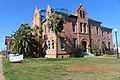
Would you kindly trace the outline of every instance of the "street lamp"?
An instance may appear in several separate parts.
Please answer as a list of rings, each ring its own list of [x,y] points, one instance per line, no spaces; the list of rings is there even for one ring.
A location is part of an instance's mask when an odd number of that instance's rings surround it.
[[[115,33],[116,43],[117,54],[117,58],[119,58],[118,47],[117,35],[117,29],[116,28],[114,29]]]

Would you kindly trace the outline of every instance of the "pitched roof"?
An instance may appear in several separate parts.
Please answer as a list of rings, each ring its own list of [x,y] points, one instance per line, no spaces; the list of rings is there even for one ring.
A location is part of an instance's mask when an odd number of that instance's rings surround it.
[[[102,22],[89,18],[88,17],[88,21],[96,22],[101,24]]]
[[[101,28],[103,29],[107,29],[112,30],[112,28],[109,28],[105,26],[100,25]]]
[[[71,11],[67,10],[69,9],[61,8],[52,8],[55,13],[59,13],[67,16],[73,16],[77,17],[76,14]],[[41,13],[41,18],[43,22],[46,18],[46,9],[39,9],[39,10]]]

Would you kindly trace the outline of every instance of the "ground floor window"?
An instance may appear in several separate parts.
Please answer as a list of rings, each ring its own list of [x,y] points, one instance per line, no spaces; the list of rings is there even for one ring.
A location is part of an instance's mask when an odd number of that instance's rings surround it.
[[[60,38],[60,40],[61,50],[64,50],[65,48],[65,43],[64,38]]]
[[[110,42],[108,42],[108,48],[110,51]]]
[[[52,40],[52,49],[54,49],[54,40]]]
[[[50,49],[50,41],[48,41],[48,49]]]
[[[73,39],[73,44],[74,48],[77,48],[77,40],[75,39]]]

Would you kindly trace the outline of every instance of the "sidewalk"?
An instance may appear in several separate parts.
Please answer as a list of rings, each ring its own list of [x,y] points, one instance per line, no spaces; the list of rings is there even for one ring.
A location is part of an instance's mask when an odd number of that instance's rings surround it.
[[[0,55],[0,80],[5,80],[3,75],[1,74],[3,74],[2,63],[2,55]]]

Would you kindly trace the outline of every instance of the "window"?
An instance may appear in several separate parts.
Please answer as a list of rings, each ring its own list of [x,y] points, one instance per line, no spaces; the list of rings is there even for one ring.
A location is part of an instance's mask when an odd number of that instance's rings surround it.
[[[77,24],[73,23],[72,24],[73,33],[76,33],[76,25]]]
[[[82,10],[80,10],[80,16],[82,19]]]
[[[80,10],[80,16],[81,18],[85,18],[85,11]]]
[[[110,51],[110,42],[108,42],[108,48]]]
[[[99,31],[98,33],[99,29],[97,26],[96,30],[97,36],[99,33]]]
[[[83,11],[83,18],[85,18],[85,11]]]
[[[62,28],[62,32],[66,32],[64,30],[64,25]]]
[[[51,28],[49,26],[48,28],[48,33],[50,33],[51,32]]]
[[[52,40],[52,49],[54,49],[54,40]]]
[[[46,35],[46,25],[44,25],[44,31]]]
[[[89,32],[91,35],[91,25],[89,25]]]
[[[50,41],[48,41],[48,49],[50,49]]]
[[[80,23],[80,32],[82,32],[82,23]]]
[[[104,34],[104,33],[102,30],[102,38]]]
[[[107,33],[108,36],[109,41],[110,39],[110,33],[108,31],[108,35]]]
[[[64,50],[65,49],[65,45],[64,38],[61,38],[60,40],[61,50]]]
[[[73,44],[74,48],[77,48],[77,40],[75,39],[73,39]]]
[[[86,33],[86,23],[84,23],[84,33]]]

